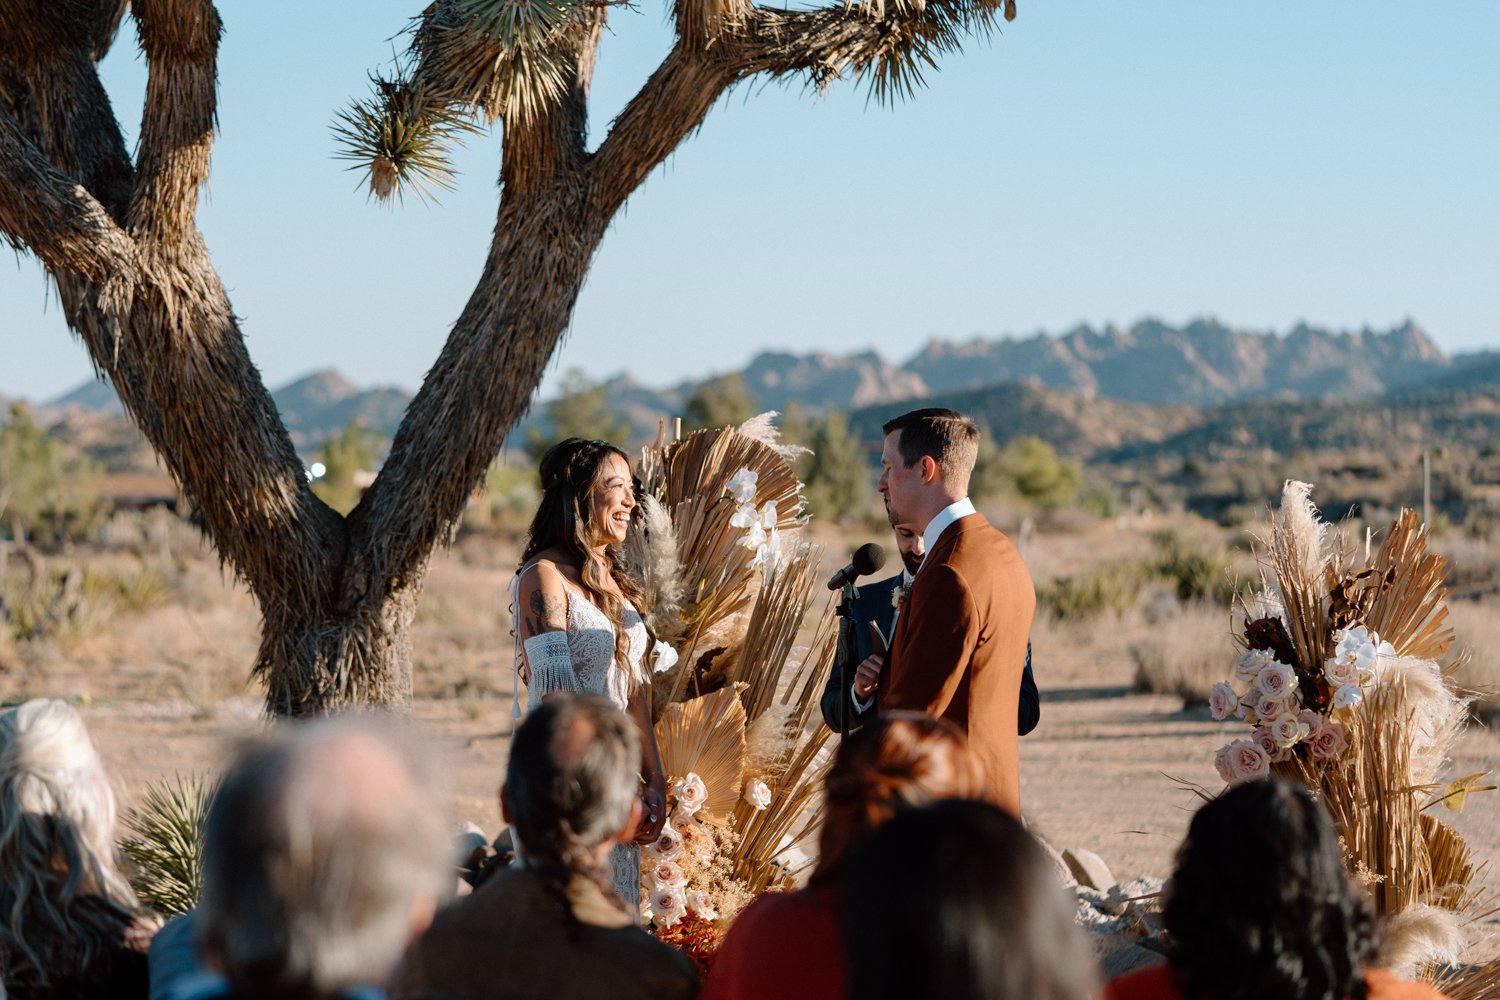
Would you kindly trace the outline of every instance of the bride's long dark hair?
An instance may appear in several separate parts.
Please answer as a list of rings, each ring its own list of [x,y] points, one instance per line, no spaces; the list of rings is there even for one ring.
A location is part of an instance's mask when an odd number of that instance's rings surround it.
[[[621,449],[604,441],[569,438],[553,446],[541,458],[539,470],[543,492],[541,502],[528,530],[528,539],[517,570],[524,569],[538,553],[555,547],[569,554],[578,563],[584,592],[590,601],[603,611],[615,631],[615,662],[626,665],[630,643],[624,627],[625,603],[608,591],[603,573],[607,572],[619,593],[638,610],[642,610],[643,589],[625,564],[620,545],[610,545],[606,550],[607,566],[602,568],[592,554],[593,543],[594,489],[603,479],[609,456],[620,456],[629,468],[629,459]]]

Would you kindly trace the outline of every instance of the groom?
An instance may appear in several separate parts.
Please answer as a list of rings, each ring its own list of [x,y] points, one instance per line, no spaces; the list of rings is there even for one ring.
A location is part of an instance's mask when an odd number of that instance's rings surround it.
[[[977,513],[967,494],[978,447],[978,431],[973,421],[954,410],[930,408],[911,411],[885,424],[879,490],[885,497],[892,522],[917,526],[926,551],[897,624],[891,650],[876,678],[858,677],[852,693],[862,701],[874,696],[881,711],[915,710],[948,719],[966,732],[971,746],[984,763],[998,803],[1019,817],[1018,702],[1035,599],[1031,578],[1014,544]]]

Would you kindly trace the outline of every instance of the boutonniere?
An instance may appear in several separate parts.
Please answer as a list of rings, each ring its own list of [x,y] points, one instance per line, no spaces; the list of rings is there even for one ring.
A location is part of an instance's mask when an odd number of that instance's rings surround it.
[[[907,600],[910,590],[910,586],[904,580],[895,586],[892,595],[892,605],[899,610],[903,607]]]

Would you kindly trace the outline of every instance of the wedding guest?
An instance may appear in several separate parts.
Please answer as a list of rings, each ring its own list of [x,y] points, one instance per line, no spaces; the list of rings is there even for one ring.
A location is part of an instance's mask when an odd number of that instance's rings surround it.
[[[1012,815],[986,802],[952,800],[898,814],[853,849],[843,874],[842,927],[848,946],[848,997],[864,1000],[1091,1000],[1097,987],[1091,948],[1074,919],[1074,905],[1061,888],[1043,851]]]
[[[845,947],[838,921],[841,871],[851,845],[902,810],[947,798],[980,798],[989,795],[982,767],[952,724],[916,713],[892,713],[872,721],[842,741],[825,780],[825,810],[818,861],[805,890],[763,895],[743,911],[727,933],[704,985],[703,1000],[778,1000],[785,997],[841,999],[845,994]]]
[[[1336,829],[1312,794],[1300,784],[1269,780],[1241,783],[1202,807],[1193,819],[1179,854],[1163,916],[1169,941],[1168,962],[1115,977],[1106,987],[1109,1000],[1258,1000],[1265,997],[1306,1000],[1435,1000],[1443,995],[1424,984],[1402,982],[1390,974],[1367,967],[1375,946],[1372,911],[1366,895],[1352,884],[1345,870]]]
[[[77,711],[60,700],[36,699],[0,713],[0,977],[12,1000],[106,996],[145,999],[148,987],[147,949],[157,922],[143,910],[115,863],[116,804],[110,783]]]
[[[543,496],[531,526],[512,594],[512,610],[517,638],[523,649],[516,663],[528,688],[529,706],[533,711],[550,692],[565,691],[603,695],[628,714],[639,728],[641,758],[636,768],[642,776],[643,820],[636,837],[614,848],[612,881],[616,892],[631,907],[639,907],[640,845],[656,840],[666,819],[666,783],[652,726],[645,660],[650,646],[649,632],[639,612],[641,589],[624,564],[621,547],[627,536],[636,504],[636,484],[624,452],[607,442],[570,438],[549,449],[539,462]]]
[[[439,899],[453,888],[442,809],[433,792],[436,777],[396,723],[369,717],[348,717],[286,727],[245,749],[225,775],[212,804],[205,831],[202,895],[193,930],[206,964],[223,972],[223,979],[179,989],[162,983],[170,995],[188,998],[226,997],[235,1000],[348,1000],[383,997],[383,986],[411,940],[429,924]]]
[[[1020,817],[1019,734],[1020,689],[1035,601],[1031,577],[1015,545],[976,511],[967,493],[977,454],[979,431],[971,418],[950,409],[928,408],[909,412],[885,423],[879,486],[893,520],[920,529],[926,553],[897,622],[890,649],[874,680],[856,681],[853,693],[858,711],[913,710],[945,718],[959,727],[982,762],[999,804]]]
[[[855,690],[877,684],[883,659],[877,656],[869,626],[874,623],[888,643],[893,634],[899,607],[903,605],[926,552],[922,533],[909,523],[898,523],[887,508],[887,513],[902,565],[901,571],[885,579],[860,585],[852,609],[854,649],[839,647],[820,701],[820,709],[826,725],[836,733],[859,728],[872,714],[868,710],[874,702],[864,702],[866,710],[862,715],[852,697]],[[1024,736],[1036,729],[1040,716],[1040,699],[1031,664],[1031,645],[1028,639],[1019,692],[1017,719],[1018,735]]]
[[[687,956],[639,929],[639,909],[628,909],[611,889],[611,847],[632,837],[643,807],[636,793],[640,747],[637,726],[604,697],[562,695],[546,700],[528,715],[514,738],[501,791],[501,810],[518,838],[520,862],[507,867],[441,913],[405,959],[392,994],[398,1000],[479,1000],[483,998],[554,1000],[686,1000],[695,994],[698,976]]]

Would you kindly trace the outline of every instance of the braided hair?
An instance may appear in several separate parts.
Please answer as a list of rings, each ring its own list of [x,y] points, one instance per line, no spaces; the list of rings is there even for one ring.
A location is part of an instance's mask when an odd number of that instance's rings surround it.
[[[596,849],[622,831],[629,822],[637,785],[636,774],[640,759],[640,736],[637,726],[608,700],[599,696],[560,694],[550,697],[528,715],[516,733],[509,755],[503,793],[507,812],[522,847],[526,866],[540,875],[576,930],[568,888],[575,878],[585,878],[602,887],[607,898],[616,898],[596,860]]]
[[[815,885],[837,881],[846,855],[853,843],[891,819],[898,811],[952,798],[987,799],[991,795],[980,760],[970,751],[961,730],[948,721],[913,712],[892,712],[879,717],[842,740],[825,780],[825,816],[820,838],[818,863],[808,882]]]
[[[1194,817],[1180,851],[1163,916],[1170,941],[1169,960],[1180,991],[1191,1000],[1237,1000],[1272,996],[1298,1000],[1363,1000],[1367,992],[1361,970],[1374,951],[1373,918],[1368,899],[1353,886],[1345,869],[1336,830],[1322,807],[1304,786],[1291,782],[1264,780],[1240,784],[1204,806]]]
[[[538,553],[557,547],[570,555],[578,564],[584,592],[590,601],[604,612],[615,632],[615,661],[623,665],[628,659],[629,641],[623,622],[626,602],[640,610],[643,602],[643,590],[625,563],[620,545],[610,545],[605,552],[606,565],[602,568],[593,556],[594,488],[603,480],[609,456],[620,456],[629,467],[628,458],[620,448],[603,441],[569,438],[553,446],[541,458],[539,470],[543,495],[528,531],[528,538],[517,571],[524,569]],[[606,588],[606,571],[623,601]],[[632,477],[632,483],[638,497],[642,491],[639,482]]]

